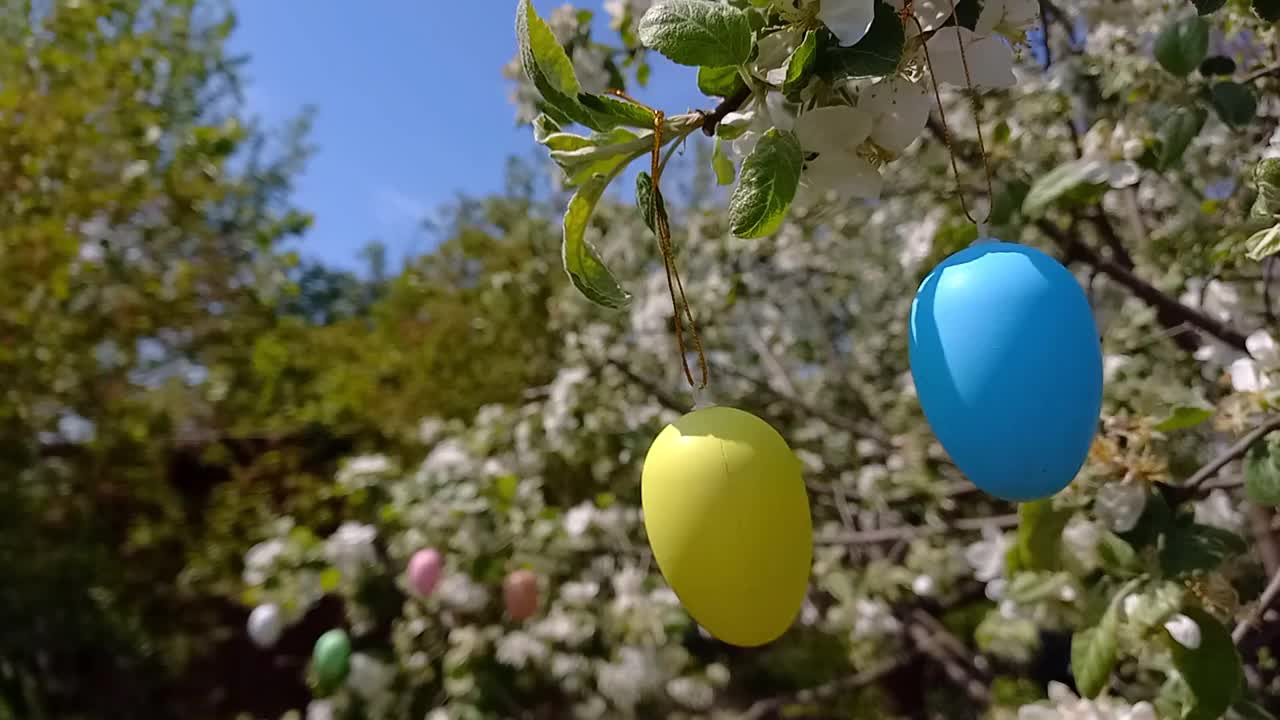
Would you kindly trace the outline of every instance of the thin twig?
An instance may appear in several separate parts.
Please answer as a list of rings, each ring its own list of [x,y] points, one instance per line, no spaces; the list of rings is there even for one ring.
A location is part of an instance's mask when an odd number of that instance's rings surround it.
[[[1004,529],[1018,526],[1019,517],[1015,514],[1007,515],[957,519],[946,525],[902,526],[847,533],[841,533],[815,538],[815,545],[849,545],[872,544],[916,539],[953,531],[979,531],[988,526]]]
[[[779,712],[788,705],[814,703],[832,699],[845,692],[870,685],[912,662],[916,656],[916,652],[909,652],[901,656],[886,661],[858,673],[789,695],[778,696],[758,701],[751,706],[742,716],[745,720],[756,720],[764,717],[771,713]]]
[[[1249,617],[1239,623],[1232,632],[1232,640],[1237,646],[1242,642],[1255,622],[1260,621],[1280,594],[1280,573],[1276,573],[1271,579],[1259,600],[1257,605]]]
[[[974,702],[984,706],[990,703],[989,678],[977,666],[967,647],[957,639],[937,620],[923,610],[917,609],[912,611],[908,619],[908,632],[919,649],[927,654],[940,665],[950,680],[962,688]]]
[[[1196,494],[1202,484],[1214,476],[1228,464],[1244,455],[1257,442],[1273,431],[1280,429],[1280,416],[1274,416],[1251,431],[1221,454],[1199,469],[1184,484],[1174,487],[1180,495],[1187,496]]]
[[[1103,257],[1082,241],[1045,219],[1036,221],[1036,226],[1072,256],[1099,270],[1155,309],[1161,316],[1161,322],[1167,325],[1186,322],[1204,331],[1226,344],[1240,351],[1246,351],[1245,335],[1226,324],[1196,309],[1183,304],[1139,277],[1133,272],[1115,261]]]
[[[701,128],[704,134],[709,137],[714,136],[717,126],[728,114],[737,110],[752,96],[752,90],[745,86],[732,96],[726,98],[709,113],[705,113]]]

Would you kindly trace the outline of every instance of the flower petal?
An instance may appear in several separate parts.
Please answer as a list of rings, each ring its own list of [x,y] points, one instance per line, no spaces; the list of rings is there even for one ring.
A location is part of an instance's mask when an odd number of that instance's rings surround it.
[[[1246,347],[1250,356],[1263,365],[1271,367],[1280,365],[1280,348],[1273,337],[1266,330],[1258,330],[1246,338]]]
[[[865,141],[870,134],[872,123],[871,114],[851,106],[830,106],[816,109],[805,113],[796,119],[795,130],[802,147],[808,151],[822,153],[837,153],[850,151]]]
[[[1232,362],[1229,369],[1232,386],[1235,391],[1244,393],[1259,392],[1269,386],[1267,378],[1261,371],[1257,362],[1249,358],[1241,358]]]
[[[811,186],[814,191],[832,190],[844,197],[875,199],[879,197],[883,184],[883,179],[877,168],[862,158],[852,153],[844,152],[829,152],[822,154],[806,164],[802,182]]]
[[[1007,41],[997,35],[979,35],[967,29],[952,26],[939,29],[926,43],[934,76],[939,82],[964,87],[969,86],[965,73],[966,62],[973,89],[992,89],[1009,88],[1017,83],[1012,71],[1013,52]],[[961,57],[960,42],[964,43],[964,58]]]
[[[866,35],[875,17],[875,6],[880,0],[823,0],[818,17],[836,37],[841,46],[851,46],[857,43]]]
[[[974,30],[978,33],[983,34],[999,32],[1015,40],[1037,21],[1039,14],[1039,8],[1036,0],[985,0]]]
[[[926,32],[939,28],[952,14],[952,0],[915,0],[913,7],[914,14]],[[901,11],[904,6],[904,0],[892,0],[891,4],[895,10]],[[907,23],[908,36],[913,36],[918,33],[914,23]]]
[[[926,126],[933,103],[927,87],[922,83],[895,77],[876,84],[865,90],[858,96],[857,108],[865,111],[874,118],[871,140],[878,146],[895,154],[901,153],[921,134]]]

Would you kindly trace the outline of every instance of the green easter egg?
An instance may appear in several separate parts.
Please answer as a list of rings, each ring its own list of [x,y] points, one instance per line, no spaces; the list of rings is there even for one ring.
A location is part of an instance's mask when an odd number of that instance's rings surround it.
[[[346,632],[340,629],[333,629],[320,636],[315,644],[313,654],[313,666],[317,679],[322,686],[330,689],[335,687],[345,679],[349,670],[351,649],[350,641]]]

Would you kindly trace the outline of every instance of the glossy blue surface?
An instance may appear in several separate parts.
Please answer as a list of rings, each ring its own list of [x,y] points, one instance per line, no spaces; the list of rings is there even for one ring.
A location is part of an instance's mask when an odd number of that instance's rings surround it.
[[[1089,303],[1078,281],[1056,260],[1033,248],[1001,241],[976,244],[947,258],[924,279],[911,308],[909,344],[911,368],[919,400],[933,432],[960,470],[980,489],[1006,500],[1027,501],[1051,496],[1068,486],[1083,465],[1098,427],[1103,385],[1100,339]]]

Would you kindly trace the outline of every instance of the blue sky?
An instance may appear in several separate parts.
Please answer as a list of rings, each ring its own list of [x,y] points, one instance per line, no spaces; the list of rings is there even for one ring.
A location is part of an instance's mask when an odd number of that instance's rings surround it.
[[[501,67],[514,55],[514,0],[379,0],[357,4],[331,0],[235,0],[240,23],[232,40],[233,51],[250,56],[246,71],[248,111],[277,128],[308,104],[317,108],[310,141],[317,148],[297,186],[294,202],[315,215],[316,223],[299,247],[304,256],[355,269],[359,267],[358,250],[371,239],[385,241],[394,262],[427,249],[428,237],[418,229],[420,221],[461,194],[479,195],[502,190],[506,158],[537,152],[530,130],[516,127]],[[692,70],[671,65],[654,54],[654,72],[648,88],[636,92],[640,99],[671,112],[707,104],[697,93]],[[613,42],[601,0],[579,0],[576,5],[597,11],[597,39]],[[544,18],[564,0],[534,0]]]

